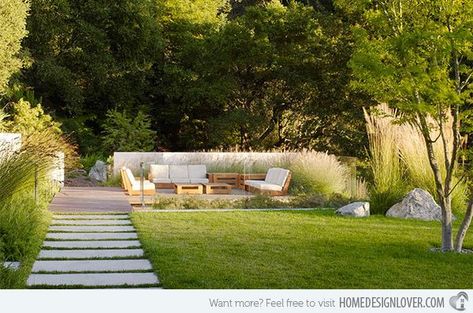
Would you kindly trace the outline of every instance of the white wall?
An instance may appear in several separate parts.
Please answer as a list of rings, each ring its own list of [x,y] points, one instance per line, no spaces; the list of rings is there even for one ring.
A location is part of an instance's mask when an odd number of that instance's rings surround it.
[[[249,169],[256,164],[267,164],[269,165],[289,159],[298,153],[283,153],[261,152],[114,152],[114,159],[113,174],[118,176],[120,167],[126,166],[136,173],[139,171],[140,162],[145,162],[145,169],[150,164],[172,164],[181,165],[192,164],[204,164],[208,166],[212,166],[212,164],[239,164],[249,168]]]
[[[0,158],[14,152],[19,150],[21,147],[21,134],[17,133],[0,133]]]

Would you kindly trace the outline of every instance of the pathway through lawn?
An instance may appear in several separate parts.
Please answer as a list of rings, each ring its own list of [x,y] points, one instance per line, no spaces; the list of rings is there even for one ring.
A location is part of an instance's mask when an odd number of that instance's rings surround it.
[[[66,188],[57,195],[50,208],[55,214],[42,248],[33,266],[31,274],[27,282],[28,287],[55,288],[80,288],[137,287],[154,287],[159,286],[159,281],[153,270],[151,263],[146,259],[136,232],[129,218],[130,205],[122,194],[119,188],[98,188]],[[112,198],[117,208],[111,212],[110,201]],[[60,207],[64,207],[66,213],[61,213]]]

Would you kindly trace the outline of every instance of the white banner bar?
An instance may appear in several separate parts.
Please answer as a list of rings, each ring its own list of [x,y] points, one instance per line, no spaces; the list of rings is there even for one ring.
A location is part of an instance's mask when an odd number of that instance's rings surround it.
[[[415,312],[473,312],[473,294],[472,290],[170,290],[148,289],[127,289],[93,290],[0,290],[0,312],[71,313],[136,313],[179,312],[206,313],[210,312],[221,313],[229,313],[306,312]]]

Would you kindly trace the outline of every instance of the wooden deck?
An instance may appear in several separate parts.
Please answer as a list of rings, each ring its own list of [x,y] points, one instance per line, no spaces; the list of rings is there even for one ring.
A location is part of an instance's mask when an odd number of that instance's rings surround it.
[[[54,198],[49,207],[50,210],[54,212],[106,212],[115,212],[120,213],[127,212],[131,212],[131,206],[126,195],[121,188],[109,187],[64,187]]]

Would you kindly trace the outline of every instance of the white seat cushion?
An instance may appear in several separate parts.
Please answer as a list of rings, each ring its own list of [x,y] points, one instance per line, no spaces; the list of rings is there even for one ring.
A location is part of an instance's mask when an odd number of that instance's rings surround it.
[[[257,188],[261,189],[262,190],[278,191],[282,191],[282,186],[274,184],[264,183],[263,184],[259,184]]]
[[[203,179],[207,178],[207,170],[205,165],[188,165],[188,174],[190,179],[196,178]]]
[[[283,187],[275,184],[270,184],[264,181],[246,181],[245,184],[251,187],[253,187],[262,190],[277,191],[281,191]]]
[[[155,185],[152,183],[146,180],[144,182],[144,190],[148,190],[155,189]],[[140,181],[136,181],[131,185],[133,191],[137,191],[141,190],[141,185]]]
[[[152,164],[150,166],[149,173],[150,179],[168,179],[169,177],[169,167],[168,165]]]
[[[172,182],[171,179],[167,178],[153,178],[151,181],[154,183],[170,183]]]
[[[254,187],[258,187],[258,189],[260,185],[265,183],[265,181],[253,180],[247,180],[246,182],[245,180],[245,185]]]
[[[190,181],[190,183],[201,184],[205,184],[209,183],[209,179],[205,178],[191,178]]]
[[[182,178],[174,178],[176,179],[171,179],[171,183],[178,184],[188,184],[190,183],[190,179]]]
[[[265,182],[266,181],[260,180],[245,180],[245,185],[257,185]]]
[[[189,178],[188,173],[188,166],[186,165],[169,165],[169,178],[174,181],[176,179],[187,179]]]

